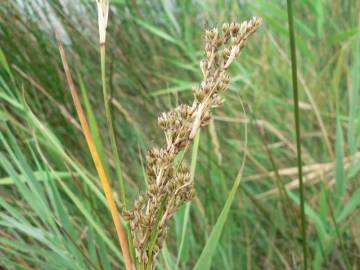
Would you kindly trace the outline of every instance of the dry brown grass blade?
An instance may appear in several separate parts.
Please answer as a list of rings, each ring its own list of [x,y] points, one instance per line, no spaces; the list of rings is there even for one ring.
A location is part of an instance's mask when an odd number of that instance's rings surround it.
[[[270,123],[264,120],[258,119],[257,120],[253,120],[253,123],[266,130],[275,136],[290,150],[295,154],[296,152],[296,145],[289,140],[286,136],[285,134]],[[220,116],[216,116],[214,117],[215,121],[231,122],[238,123],[251,123],[249,119],[245,117],[236,117],[238,118]],[[304,157],[306,162],[314,162],[313,158],[311,156],[308,152],[303,146],[302,149],[303,155]]]
[[[125,120],[131,124],[131,125],[137,129],[139,129],[138,123],[136,121],[120,102],[113,97],[111,98],[111,102],[114,108],[124,116]]]
[[[127,238],[126,233],[121,223],[121,217],[118,211],[112,194],[112,190],[106,173],[98,152],[87,121],[84,111],[83,111],[77,91],[73,81],[64,50],[59,38],[57,36],[58,45],[64,69],[70,90],[74,103],[80,122],[82,129],[84,135],[87,143],[103,188],[113,220],[116,230],[118,238],[122,251],[126,268],[126,269],[131,270],[133,269],[132,262],[129,250]]]
[[[329,162],[331,163],[317,163],[309,165],[303,166],[303,169],[304,173],[309,173],[315,171],[322,171],[324,172],[334,167],[334,162]],[[254,181],[261,180],[267,177],[272,177],[276,176],[274,171],[264,171],[263,169],[263,173],[252,175],[245,177],[243,181]],[[297,171],[297,167],[289,167],[287,168],[279,169],[278,172],[280,176],[288,176],[288,177],[292,176],[296,176],[298,172]]]
[[[303,167],[303,172],[307,174],[304,177],[304,183],[311,184],[315,184],[320,181],[322,177],[330,178],[331,179],[328,183],[328,186],[332,186],[335,182],[334,176],[335,174],[335,167],[336,165],[334,161],[330,163],[320,163],[308,165]],[[278,194],[278,189],[272,189],[257,195],[257,199],[262,199],[273,196]],[[360,151],[354,155],[345,158],[344,163],[344,168],[345,170],[349,169],[352,161],[360,157]],[[280,175],[287,176],[293,175],[297,176],[296,166],[295,167],[287,168],[279,170]],[[286,188],[290,190],[298,188],[299,185],[298,180],[293,178],[290,182],[286,184]],[[258,180],[260,175],[255,175],[247,178],[246,180]],[[268,176],[274,175],[274,172],[269,172]]]
[[[217,161],[220,166],[222,163],[222,155],[220,149],[220,143],[216,132],[215,123],[213,119],[211,119],[209,123],[209,132],[214,148],[214,152],[217,158]]]
[[[311,92],[306,83],[304,77],[300,71],[298,71],[298,75],[299,81],[301,84],[313,110],[317,121],[324,138],[329,154],[332,160],[333,160],[335,156],[331,145],[330,138],[324,123],[317,105],[313,97]],[[270,35],[269,34],[270,39],[273,43],[279,52],[282,57],[290,64],[290,60],[287,55],[276,40]]]

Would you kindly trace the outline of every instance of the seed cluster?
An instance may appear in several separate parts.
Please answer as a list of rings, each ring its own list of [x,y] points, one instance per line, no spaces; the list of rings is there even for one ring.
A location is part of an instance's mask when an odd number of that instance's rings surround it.
[[[230,77],[227,70],[230,65],[244,47],[249,36],[260,27],[262,20],[255,17],[250,20],[240,24],[235,22],[222,24],[222,33],[215,29],[205,31],[205,56],[200,65],[203,75],[201,84],[193,88],[194,101],[191,106],[187,105],[181,105],[169,112],[163,113],[158,117],[158,124],[164,131],[167,143],[161,148],[154,148],[148,151],[147,158],[146,172],[148,179],[148,189],[146,194],[140,195],[134,204],[134,209],[130,212],[124,210],[124,215],[129,222],[131,230],[138,263],[147,265],[153,262],[161,248],[166,237],[169,221],[179,207],[186,202],[191,200],[195,195],[194,185],[191,180],[189,170],[182,164],[182,160],[176,161],[178,154],[189,146],[196,135],[200,127],[205,126],[211,120],[211,108],[220,106],[223,102],[220,94],[228,88]]]

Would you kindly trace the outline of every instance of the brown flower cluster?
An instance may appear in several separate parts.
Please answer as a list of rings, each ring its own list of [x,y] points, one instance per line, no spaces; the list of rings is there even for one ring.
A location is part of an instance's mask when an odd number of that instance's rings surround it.
[[[208,123],[211,118],[211,108],[220,106],[223,102],[220,94],[228,88],[230,77],[227,70],[230,65],[244,47],[249,36],[260,27],[262,20],[254,17],[250,20],[242,23],[223,23],[222,33],[217,29],[207,30],[205,34],[205,56],[200,65],[203,75],[203,79],[199,86],[193,87],[194,100],[191,106],[187,105],[181,105],[169,112],[163,113],[158,117],[158,124],[164,131],[167,143],[161,148],[155,148],[149,151],[146,158],[147,162],[146,169],[148,180],[148,189],[145,195],[140,195],[135,202],[133,211],[123,213],[130,225],[136,254],[137,263],[145,265],[153,265],[154,259],[160,250],[165,240],[169,221],[179,207],[184,203],[191,200],[195,195],[194,187],[190,177],[189,171],[182,163],[182,157],[179,161],[176,158],[182,150],[186,151],[200,128]]]

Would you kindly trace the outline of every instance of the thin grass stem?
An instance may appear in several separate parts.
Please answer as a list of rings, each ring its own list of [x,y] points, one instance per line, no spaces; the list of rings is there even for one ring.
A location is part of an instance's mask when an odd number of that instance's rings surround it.
[[[110,104],[110,98],[107,87],[106,82],[106,55],[105,44],[100,44],[101,69],[102,86],[106,118],[111,145],[112,152],[114,160],[116,175],[119,182],[120,190],[120,195],[121,201],[125,209],[127,209],[127,203],[125,194],[124,179],[123,179],[119,155],[117,145],[113,124],[111,111]]]
[[[293,18],[293,13],[292,0],[287,0],[288,23],[289,25],[289,34],[291,57],[292,79],[293,92],[294,108],[295,126],[296,132],[297,157],[297,162],[299,178],[300,207],[301,209],[301,232],[302,236],[303,258],[303,269],[307,270],[307,263],[308,257],[307,249],[306,226],[305,211],[304,202],[304,190],[303,183],[302,166],[300,126],[299,106],[297,76],[296,46],[295,41],[294,23]]]

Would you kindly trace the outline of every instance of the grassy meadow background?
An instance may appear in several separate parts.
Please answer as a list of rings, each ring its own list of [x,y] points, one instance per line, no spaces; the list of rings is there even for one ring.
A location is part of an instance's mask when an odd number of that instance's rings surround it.
[[[108,85],[112,94],[113,116],[129,202],[145,189],[143,163],[147,148],[163,143],[162,131],[157,127],[157,116],[181,103],[192,101],[191,88],[201,80],[199,64],[203,51],[203,29],[220,25],[226,21],[242,21],[255,15],[264,18],[264,25],[249,41],[240,58],[231,69],[232,79],[224,106],[214,112],[214,121],[201,131],[195,171],[196,199],[176,214],[165,246],[158,258],[157,269],[193,269],[205,245],[216,248],[210,269],[301,269],[302,256],[294,117],[286,1],[239,1],[111,0],[107,40],[107,67]],[[100,136],[108,143],[101,85],[96,5],[94,1],[25,0],[21,1],[1,0],[0,5],[0,265],[5,269],[123,269],[122,258],[111,217],[85,141],[81,131],[63,70],[54,32],[59,32],[68,57],[74,78],[90,120],[98,123]],[[360,269],[360,6],[360,1],[344,0],[294,0],[294,7],[300,99],[301,135],[305,189],[305,207],[310,269]],[[209,236],[224,206],[246,152],[247,156],[244,172],[219,240],[208,243]],[[114,179],[112,185],[119,202],[119,184]],[[105,155],[111,153],[110,144],[106,143]],[[245,144],[245,129],[249,140]],[[192,163],[190,154],[186,162]]]

